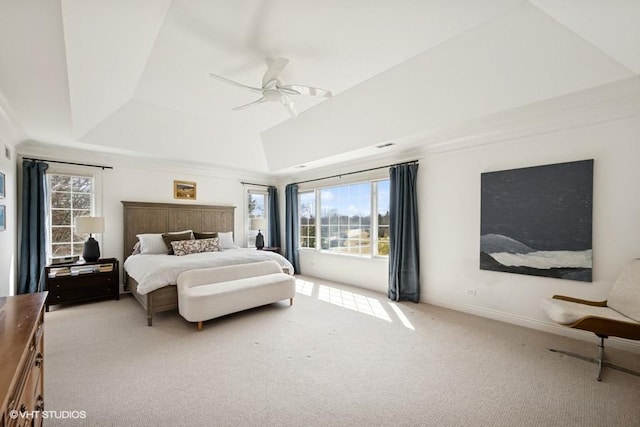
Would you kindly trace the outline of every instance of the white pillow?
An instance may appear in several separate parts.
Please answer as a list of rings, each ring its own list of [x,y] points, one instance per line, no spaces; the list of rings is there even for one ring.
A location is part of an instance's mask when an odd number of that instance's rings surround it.
[[[137,237],[140,243],[140,254],[168,254],[168,249],[162,237],[162,234],[138,234]]]
[[[234,249],[239,247],[234,243],[233,238],[233,232],[218,232],[218,235],[219,243],[222,249]]]

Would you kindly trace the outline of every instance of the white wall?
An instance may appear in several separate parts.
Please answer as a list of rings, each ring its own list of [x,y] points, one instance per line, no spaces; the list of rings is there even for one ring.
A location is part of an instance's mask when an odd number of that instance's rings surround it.
[[[117,257],[122,265],[124,261],[123,234],[123,216],[122,201],[133,201],[235,206],[235,224],[236,242],[242,245],[245,241],[244,218],[246,211],[245,187],[240,182],[245,181],[261,184],[272,184],[265,175],[242,173],[231,170],[218,170],[202,167],[191,167],[187,165],[161,161],[144,160],[139,158],[110,155],[87,151],[34,144],[29,144],[26,150],[22,150],[20,154],[26,157],[34,157],[52,160],[113,166],[104,170],[88,167],[68,166],[51,163],[52,168],[74,172],[84,171],[95,175],[98,196],[97,205],[105,219],[105,232],[101,235],[96,236],[100,243],[101,257]],[[173,180],[195,181],[197,185],[197,197],[195,201],[173,199]]]
[[[105,218],[105,232],[103,236],[101,245],[103,256],[116,257],[123,262],[123,213],[121,201],[136,201],[215,205],[236,206],[235,221],[236,241],[240,244],[245,241],[244,231],[245,197],[244,189],[240,178],[227,175],[218,171],[204,171],[172,169],[160,169],[157,165],[122,160],[110,163],[115,169],[103,171],[103,214]],[[173,180],[193,181],[197,183],[197,197],[195,201],[173,199]]]
[[[16,242],[17,238],[17,183],[16,154],[13,146],[8,139],[8,135],[4,135],[0,131],[0,172],[5,173],[5,183],[6,193],[5,198],[0,198],[0,205],[5,205],[6,227],[5,231],[0,231],[0,296],[14,295],[17,284],[17,270],[18,250]],[[7,158],[5,150],[8,150],[10,158]]]
[[[0,198],[0,205],[5,205],[6,225],[5,231],[0,231],[0,297],[13,295],[17,286],[17,272],[18,252],[17,239],[18,233],[17,214],[18,198],[17,189],[17,167],[15,146],[17,141],[21,138],[22,132],[10,115],[11,111],[2,92],[0,90],[0,172],[5,173],[5,198]]]
[[[640,200],[634,186],[640,181],[640,168],[636,167],[640,155],[640,118],[636,117],[490,145],[484,147],[427,156],[420,166],[420,196],[422,289],[424,300],[465,310],[485,311],[486,315],[501,314],[532,321],[548,322],[539,305],[541,298],[559,294],[567,294],[588,299],[606,299],[614,279],[628,261],[640,256]],[[480,191],[480,175],[484,172],[578,160],[594,158],[593,258],[593,283],[587,283],[479,270]],[[466,289],[476,290],[477,296],[466,295]]]
[[[551,323],[540,309],[540,299],[557,294],[567,294],[587,299],[601,300],[606,298],[617,275],[630,259],[640,257],[640,198],[635,188],[640,182],[640,169],[637,165],[640,154],[640,117],[636,117],[484,145],[474,148],[434,153],[425,147],[421,157],[418,178],[421,255],[421,300],[427,302],[530,327],[590,339],[590,334],[577,335]],[[593,282],[589,283],[479,270],[480,203],[480,176],[484,172],[578,160],[594,158],[593,263]],[[301,273],[364,287],[387,293],[387,263],[376,260],[300,251]],[[476,296],[467,295],[467,289],[476,291]]]

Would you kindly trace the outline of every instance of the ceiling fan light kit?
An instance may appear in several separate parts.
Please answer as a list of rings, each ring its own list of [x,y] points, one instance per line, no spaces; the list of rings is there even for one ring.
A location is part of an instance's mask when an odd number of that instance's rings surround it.
[[[268,67],[262,78],[262,86],[259,88],[246,85],[216,74],[210,72],[210,76],[225,83],[243,88],[252,92],[260,94],[262,97],[250,103],[231,108],[234,110],[239,110],[248,107],[266,102],[278,102],[282,103],[289,113],[291,117],[297,117],[297,112],[291,96],[308,96],[331,97],[332,93],[328,90],[308,86],[298,85],[283,85],[278,77],[289,62],[286,58],[278,57],[280,58],[267,58],[266,62]]]

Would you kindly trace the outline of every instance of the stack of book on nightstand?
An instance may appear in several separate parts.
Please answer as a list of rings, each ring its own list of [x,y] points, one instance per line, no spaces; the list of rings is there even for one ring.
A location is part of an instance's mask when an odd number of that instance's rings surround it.
[[[99,272],[109,272],[113,271],[113,264],[109,263],[105,263],[107,264],[100,264],[99,267]]]
[[[83,274],[94,273],[99,271],[99,265],[79,265],[77,266],[72,266],[71,269],[71,275],[78,275]]]
[[[61,267],[59,268],[54,268],[50,269],[49,273],[49,277],[52,278],[58,277],[69,276],[71,275],[71,271],[69,267]]]

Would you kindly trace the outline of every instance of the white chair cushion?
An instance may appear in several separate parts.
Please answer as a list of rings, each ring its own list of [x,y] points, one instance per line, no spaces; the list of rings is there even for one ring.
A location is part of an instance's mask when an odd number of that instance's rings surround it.
[[[555,322],[560,324],[567,325],[572,324],[584,317],[589,316],[596,316],[621,321],[635,323],[633,319],[627,317],[608,307],[599,307],[548,298],[544,298],[541,303],[541,307],[546,314],[550,318]]]
[[[640,259],[635,259],[625,267],[618,277],[608,298],[607,305],[613,309],[639,322],[640,322]]]

